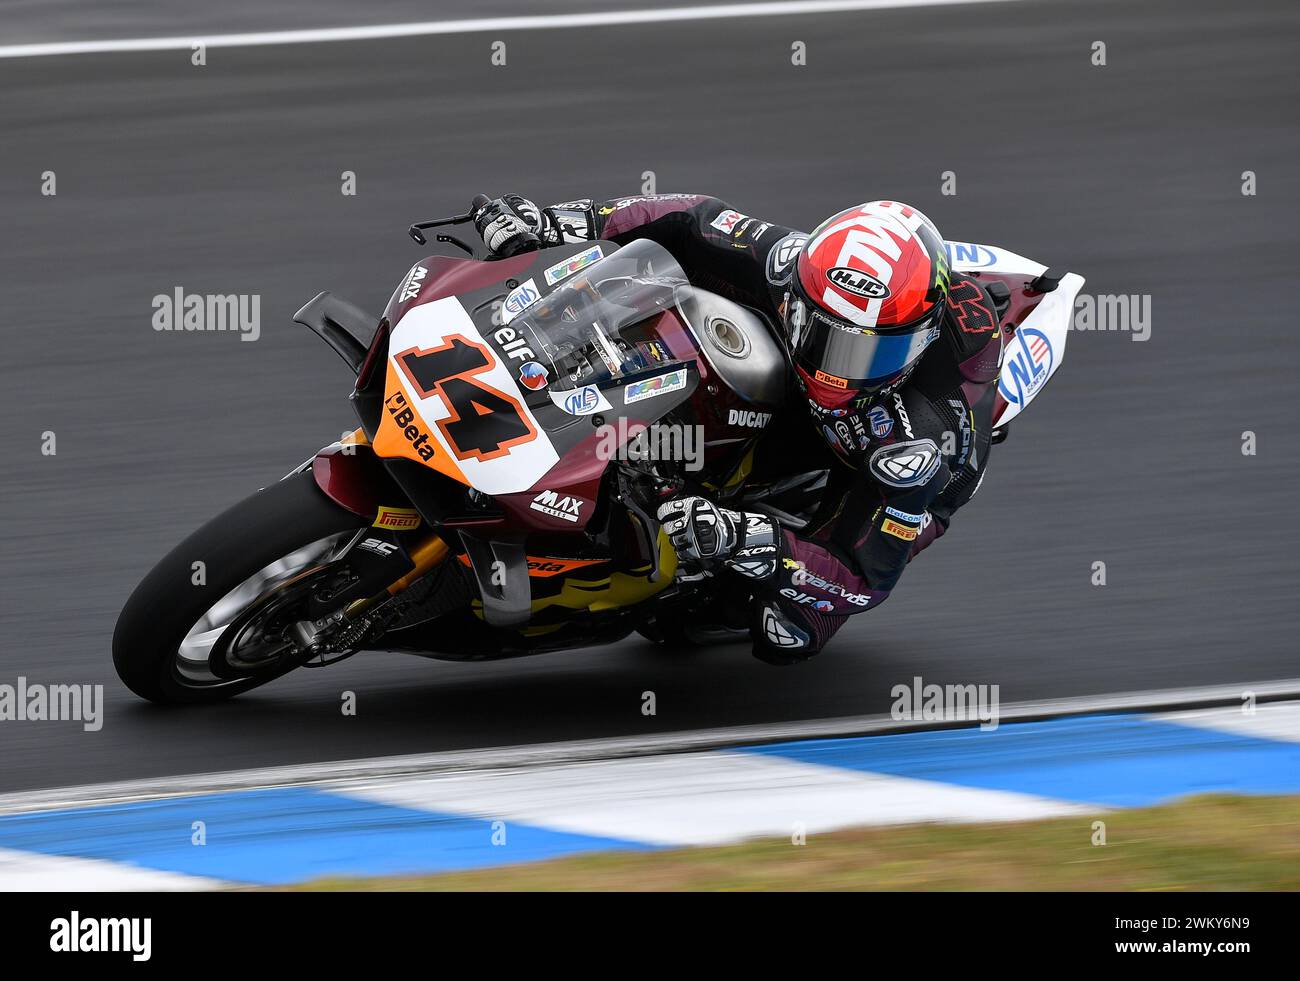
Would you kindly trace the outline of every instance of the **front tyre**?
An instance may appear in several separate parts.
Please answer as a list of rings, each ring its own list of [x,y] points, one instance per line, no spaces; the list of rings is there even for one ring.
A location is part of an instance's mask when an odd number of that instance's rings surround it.
[[[120,678],[134,693],[151,701],[167,704],[214,702],[247,691],[290,671],[302,662],[287,631],[306,606],[314,577],[333,560],[368,522],[336,505],[320,491],[310,470],[291,476],[243,500],[198,529],[161,560],[132,593],[119,616],[113,639],[113,660]],[[221,654],[218,663],[237,667],[213,671],[214,652]]]

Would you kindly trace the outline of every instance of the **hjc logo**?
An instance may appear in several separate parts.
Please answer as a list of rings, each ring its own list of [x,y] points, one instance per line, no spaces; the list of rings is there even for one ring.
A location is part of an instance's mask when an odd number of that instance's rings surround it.
[[[860,212],[832,225],[820,233],[808,250],[813,251],[831,235],[844,232],[844,239],[833,269],[830,281],[837,289],[826,288],[822,301],[835,312],[861,326],[874,326],[875,316],[868,313],[871,303],[889,295],[888,285],[894,273],[894,264],[903,256],[900,243],[911,239],[924,222],[920,213],[908,208],[891,209],[889,205],[878,205],[870,212]],[[844,271],[867,272],[884,290],[884,294],[872,295],[847,286]],[[867,306],[860,306],[847,299],[844,292],[867,300]]]

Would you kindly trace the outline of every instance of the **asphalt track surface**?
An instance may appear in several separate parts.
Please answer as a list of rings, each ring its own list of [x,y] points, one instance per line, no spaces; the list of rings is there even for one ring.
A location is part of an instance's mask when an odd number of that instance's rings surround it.
[[[107,702],[104,729],[90,734],[75,723],[0,723],[0,791],[190,772],[887,711],[897,682],[999,683],[1003,701],[1290,677],[1297,673],[1296,359],[1295,296],[1300,12],[1292,2],[1120,1],[1079,5],[1023,3],[510,35],[507,67],[491,66],[487,35],[211,51],[203,69],[181,51],[0,61],[0,255],[4,493],[0,503],[0,682],[104,683]],[[142,704],[117,683],[108,648],[117,611],[139,578],[183,534],[353,426],[346,369],[289,314],[324,287],[377,311],[418,252],[403,232],[411,219],[460,210],[474,192],[524,191],[540,201],[637,192],[648,169],[661,189],[714,192],[742,210],[802,228],[862,198],[896,197],[921,205],[951,239],[991,242],[1086,275],[1088,293],[1152,294],[1152,337],[1074,333],[1063,370],[997,449],[983,490],[880,610],[854,619],[822,657],[796,670],[768,669],[740,647],[668,653],[641,642],[508,662],[456,665],[391,654],[364,655],[325,671],[302,671],[226,705],[174,712]],[[150,329],[151,297],[174,290],[262,294],[263,336],[254,344],[230,334],[165,334]],[[48,22],[11,4],[12,42],[106,36],[107,28]],[[276,29],[284,23],[239,22],[237,10],[214,30]],[[791,41],[807,42],[808,66],[790,66]],[[358,173],[356,197],[338,193],[342,170]],[[358,716],[340,714],[340,692],[357,692]],[[1093,41],[1108,43],[1108,66],[1089,64]],[[57,197],[38,193],[44,170],[57,172]],[[1258,173],[1258,196],[1240,194],[1242,171]],[[957,173],[957,196],[940,195],[940,172]],[[57,456],[39,452],[45,430],[57,432]],[[657,716],[641,715],[644,691],[657,693]],[[1244,430],[1256,433],[1258,455],[1241,455]],[[1095,561],[1107,565],[1106,587],[1089,583]]]

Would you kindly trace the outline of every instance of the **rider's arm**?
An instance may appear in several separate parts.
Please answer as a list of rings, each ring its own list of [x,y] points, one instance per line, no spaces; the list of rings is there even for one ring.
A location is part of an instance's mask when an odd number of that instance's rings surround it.
[[[626,197],[607,201],[593,209],[596,236],[623,244],[634,239],[647,238],[665,247],[680,262],[694,284],[759,308],[771,302],[773,287],[767,273],[769,253],[792,230],[739,211],[715,197],[695,194],[663,194]]]
[[[484,224],[495,220],[499,242],[514,241],[505,230],[514,227],[513,217],[528,225],[545,246],[601,239],[623,244],[638,239],[650,239],[674,254],[694,284],[760,308],[770,302],[777,285],[768,261],[774,246],[793,233],[787,228],[741,213],[717,198],[695,194],[657,194],[622,197],[600,202],[589,199],[568,201],[541,208],[516,195],[508,195],[492,204],[503,206],[486,213]]]

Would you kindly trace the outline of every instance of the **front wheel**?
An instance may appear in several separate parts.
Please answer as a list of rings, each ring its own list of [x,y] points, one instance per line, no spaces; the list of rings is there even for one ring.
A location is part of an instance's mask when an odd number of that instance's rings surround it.
[[[113,660],[121,680],[137,695],[158,703],[196,703],[217,701],[247,691],[292,670],[303,661],[289,630],[303,615],[319,577],[367,523],[364,519],[337,506],[320,491],[310,470],[291,476],[243,500],[197,530],[161,560],[132,593],[119,616],[113,639]]]

